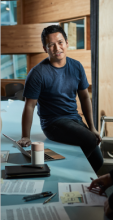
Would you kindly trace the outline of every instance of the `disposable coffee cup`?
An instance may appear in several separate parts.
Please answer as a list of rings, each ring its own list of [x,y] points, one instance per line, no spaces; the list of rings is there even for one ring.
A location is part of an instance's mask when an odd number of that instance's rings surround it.
[[[31,162],[33,165],[40,164],[44,164],[44,143],[42,142],[33,142],[31,145]]]

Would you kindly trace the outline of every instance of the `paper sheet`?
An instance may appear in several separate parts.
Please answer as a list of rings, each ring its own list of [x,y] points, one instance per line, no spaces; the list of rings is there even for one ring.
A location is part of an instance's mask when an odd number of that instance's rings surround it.
[[[22,180],[3,180],[3,183],[1,183],[1,194],[10,194],[21,195],[21,194],[23,195],[28,194],[26,195],[33,194],[41,193],[43,188],[44,182],[44,180],[26,180],[20,179]]]
[[[69,218],[65,210],[61,204],[57,203],[52,203],[50,204],[45,204],[47,205],[39,204],[31,204],[23,205],[7,206],[1,207],[1,219],[4,220],[10,220],[8,219],[15,220],[20,220],[18,219],[25,220],[63,220],[61,219],[69,220]]]
[[[98,195],[89,191],[87,188],[88,186],[89,188],[90,183],[58,183],[59,195],[59,201],[65,206],[104,206],[104,202],[105,202],[107,198],[103,196]],[[65,194],[66,193],[72,192],[74,191],[78,191],[83,198],[83,200],[79,202],[71,203],[71,201],[68,202],[70,203],[65,203],[65,202],[62,198]],[[76,197],[75,200],[76,202]],[[63,200],[63,204],[62,202]]]
[[[1,159],[1,163],[4,163],[8,161],[9,153],[9,151],[1,151],[0,154]]]
[[[1,184],[3,184],[3,178],[1,178]]]

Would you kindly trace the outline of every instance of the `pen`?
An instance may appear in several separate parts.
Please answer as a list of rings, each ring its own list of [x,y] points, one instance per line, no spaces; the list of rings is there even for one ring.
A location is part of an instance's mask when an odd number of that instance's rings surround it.
[[[23,199],[26,199],[24,200],[29,201],[41,198],[53,195],[52,192],[46,191],[48,192],[38,193],[40,194],[35,194],[23,197]]]
[[[57,193],[56,193],[51,196],[46,200],[45,200],[43,204],[44,204],[50,201]]]
[[[32,168],[42,169],[43,167],[42,166],[38,166],[26,165],[21,165],[21,167],[25,167]]]

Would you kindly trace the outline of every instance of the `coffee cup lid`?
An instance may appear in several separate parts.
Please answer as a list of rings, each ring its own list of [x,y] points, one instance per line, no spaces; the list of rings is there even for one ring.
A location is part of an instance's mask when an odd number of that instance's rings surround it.
[[[31,150],[34,151],[43,151],[44,149],[44,143],[42,142],[32,142],[31,146]]]

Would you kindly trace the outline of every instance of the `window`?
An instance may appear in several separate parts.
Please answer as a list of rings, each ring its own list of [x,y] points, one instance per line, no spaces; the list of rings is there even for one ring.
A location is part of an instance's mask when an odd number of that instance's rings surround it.
[[[27,56],[22,54],[23,55],[1,55],[1,79],[25,79],[27,75]]]
[[[73,20],[68,22],[62,23],[61,24],[62,27],[66,33],[66,34],[68,38],[69,45],[68,50],[83,49],[85,48],[84,35],[84,19],[80,19],[78,20]]]
[[[0,2],[1,6],[1,26],[13,25],[17,24],[17,1],[2,1]]]

